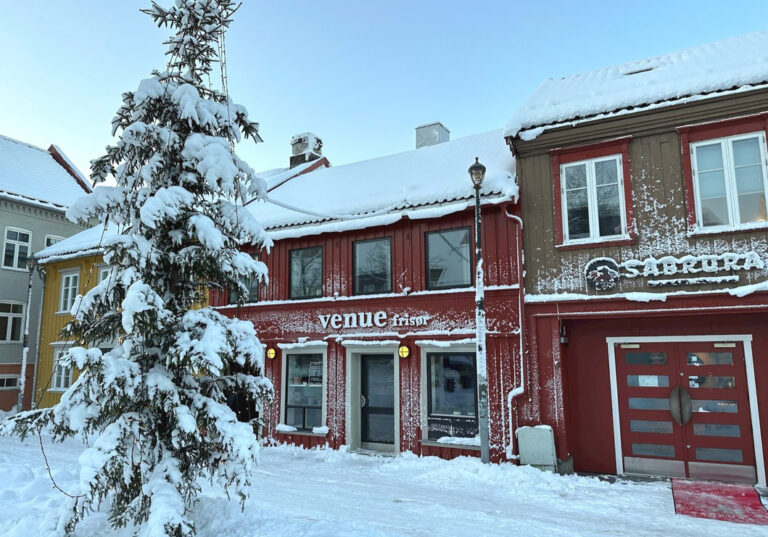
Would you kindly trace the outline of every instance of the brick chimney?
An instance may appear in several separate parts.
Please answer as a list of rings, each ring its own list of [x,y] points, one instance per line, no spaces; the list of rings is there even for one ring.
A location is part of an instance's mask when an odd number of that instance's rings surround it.
[[[449,141],[450,139],[450,132],[440,121],[431,123],[416,127],[415,131],[416,149],[426,146],[430,146]]]
[[[318,159],[322,157],[322,140],[313,133],[308,132],[293,136],[291,140],[292,154],[290,158],[290,168]]]

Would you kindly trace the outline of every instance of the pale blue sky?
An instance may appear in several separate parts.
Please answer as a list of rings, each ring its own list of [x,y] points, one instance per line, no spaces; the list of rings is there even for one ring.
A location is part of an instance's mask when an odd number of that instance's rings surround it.
[[[647,57],[698,44],[768,28],[768,1],[571,1],[402,0],[374,1],[298,0],[285,1],[245,0],[229,33],[227,42],[230,92],[235,101],[247,107],[253,120],[259,121],[265,144],[242,143],[237,150],[257,171],[288,165],[290,136],[310,130],[324,139],[324,152],[335,165],[413,149],[415,126],[440,119],[450,130],[453,138],[503,127],[511,113],[544,79]],[[25,3],[0,0],[0,133],[41,146],[57,143],[84,172],[110,140],[110,121],[119,105],[121,92],[135,89],[141,79],[165,65],[163,38],[168,32],[154,28],[151,19],[137,10],[148,5],[150,0],[31,0]]]

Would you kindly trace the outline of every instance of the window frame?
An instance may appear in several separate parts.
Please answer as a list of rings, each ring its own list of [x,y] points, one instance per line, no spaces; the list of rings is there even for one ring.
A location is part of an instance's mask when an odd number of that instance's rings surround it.
[[[73,270],[65,270],[60,272],[59,284],[60,284],[59,292],[58,309],[57,314],[70,314],[71,308],[75,300],[79,293],[80,285],[80,270],[77,269]],[[75,289],[75,293],[74,297],[69,297],[71,302],[69,308],[64,308],[63,305],[65,285],[64,283],[65,279],[72,276],[77,276],[77,283]]]
[[[316,245],[298,248],[292,248],[288,250],[288,298],[291,300],[302,300],[322,298],[324,295],[325,288],[324,281],[324,249],[323,245]],[[293,273],[292,266],[293,252],[312,249],[317,249],[320,248],[320,294],[316,296],[315,295],[299,296],[293,296]]]
[[[352,271],[353,295],[366,295],[385,294],[393,292],[394,269],[393,248],[393,243],[391,235],[384,237],[379,237],[368,239],[364,239],[352,241]],[[387,241],[389,249],[389,289],[384,291],[363,292],[359,291],[357,277],[357,245],[360,244],[372,242],[382,242]]]
[[[553,149],[549,152],[552,169],[553,183],[553,203],[555,248],[562,250],[580,249],[596,246],[605,247],[633,244],[637,238],[637,230],[632,193],[630,150],[631,135],[625,137],[603,141],[592,144]],[[619,196],[622,213],[622,234],[593,238],[592,213],[590,211],[590,237],[565,241],[566,233],[565,222],[567,215],[566,200],[564,194],[565,180],[563,168],[584,162],[605,160],[611,156],[619,160]],[[596,196],[596,188],[594,193],[590,192],[588,197]],[[597,209],[595,205],[594,218],[597,219]]]
[[[58,235],[46,234],[44,238],[44,245],[46,248],[55,244],[60,241],[64,240],[65,237],[59,236]],[[57,240],[53,243],[49,245],[48,242],[49,239],[55,239]]]
[[[99,265],[97,273],[97,285],[103,281],[111,277],[111,272],[113,268],[111,265]],[[102,274],[106,272],[107,276],[104,278],[102,278]]]
[[[17,267],[18,262],[19,246],[26,244],[28,249],[27,258],[28,260],[32,258],[33,254],[32,249],[32,241],[33,235],[31,231],[25,229],[12,226],[6,226],[4,231],[3,254],[2,253],[3,259],[2,268],[4,269],[22,272],[28,272],[29,270],[26,266],[22,268]],[[7,245],[9,241],[15,245],[13,266],[5,266],[5,253]],[[8,231],[13,231],[19,233],[24,233],[28,235],[29,239],[29,243],[23,243],[17,240],[7,239]]]
[[[0,301],[0,304],[7,304],[11,306],[21,306],[21,313],[5,312],[0,312],[0,317],[7,317],[8,320],[6,332],[8,339],[0,339],[0,345],[15,344],[19,344],[23,343],[24,339],[25,307],[24,303],[17,301]],[[20,321],[19,340],[11,340],[10,337],[12,330],[13,319],[19,319]]]
[[[425,289],[431,290],[462,289],[472,287],[474,284],[473,274],[476,269],[475,248],[475,239],[472,226],[458,226],[456,227],[426,231],[424,234],[424,249],[425,253],[424,268],[424,277]],[[454,231],[459,231],[461,230],[467,230],[469,234],[469,276],[467,284],[459,285],[454,285],[434,286],[430,285],[430,278],[429,273],[430,261],[429,242],[428,237],[432,234],[449,232]]]
[[[318,408],[313,406],[288,405],[288,395],[289,369],[288,362],[290,356],[321,356],[323,376],[321,386],[321,423],[316,427],[324,427],[327,422],[327,347],[315,346],[317,347],[305,347],[294,350],[281,349],[281,363],[282,376],[280,400],[280,423],[287,425],[287,415],[289,406],[292,408],[304,408],[303,422],[306,426],[306,408]],[[314,433],[312,427],[306,428],[298,428],[290,434],[312,435],[319,433]]]
[[[8,374],[0,374],[0,391],[18,391],[20,388],[20,375]],[[6,380],[13,379],[17,382],[14,386],[6,386]]]
[[[62,348],[54,348],[52,366],[50,387],[48,389],[49,392],[63,393],[67,391],[71,386],[73,382],[73,377],[74,369],[70,363],[69,367],[59,363],[61,354],[66,350]],[[59,368],[63,368],[64,372],[68,372],[66,379],[66,386],[59,385],[64,383],[56,382],[60,377],[63,381],[65,377],[62,373],[61,377],[58,373]]]
[[[740,223],[740,214],[735,166],[733,154],[733,142],[737,141],[757,138],[762,158],[760,162],[762,172],[764,200],[768,203],[768,167],[766,163],[766,156],[768,152],[766,148],[766,137],[764,131],[755,131],[747,133],[710,138],[689,143],[691,172],[692,176],[696,230],[707,232],[734,231],[761,225],[759,222]],[[723,172],[725,184],[726,203],[729,223],[724,225],[710,226],[704,226],[697,165],[695,157],[695,149],[700,146],[711,145],[716,143],[720,145],[723,162]],[[763,225],[768,225],[768,221],[766,221]]]

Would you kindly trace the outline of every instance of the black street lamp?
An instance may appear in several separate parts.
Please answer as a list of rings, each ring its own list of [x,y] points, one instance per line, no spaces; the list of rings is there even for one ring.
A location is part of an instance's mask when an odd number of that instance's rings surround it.
[[[481,460],[484,464],[489,462],[489,430],[488,407],[487,365],[486,356],[486,319],[484,307],[483,267],[481,243],[481,188],[486,170],[476,156],[476,162],[469,167],[468,171],[474,187],[475,195],[475,239],[476,273],[475,283],[476,291],[476,359],[478,378],[478,413],[481,454]]]

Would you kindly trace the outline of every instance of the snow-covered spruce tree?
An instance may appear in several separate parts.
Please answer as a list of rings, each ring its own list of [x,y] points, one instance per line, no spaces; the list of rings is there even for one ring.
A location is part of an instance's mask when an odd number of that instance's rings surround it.
[[[258,124],[250,121],[245,109],[205,84],[218,60],[218,42],[230,24],[236,5],[231,0],[176,0],[174,7],[164,8],[155,3],[146,11],[158,25],[172,28],[174,36],[168,41],[169,69],[141,82],[136,92],[127,92],[112,124],[116,141],[103,157],[92,161],[92,179],[96,185],[113,176],[117,186],[102,186],[70,208],[69,219],[85,222],[93,217],[115,223],[122,234],[103,245],[112,274],[76,302],[65,335],[77,343],[63,358],[83,372],[55,407],[18,414],[3,427],[23,436],[44,428],[58,441],[83,432],[91,442],[80,457],[80,489],[64,508],[57,527],[59,534],[68,535],[88,512],[103,505],[113,526],[134,526],[139,536],[192,536],[195,530],[190,515],[202,483],[207,480],[246,501],[259,447],[251,424],[238,422],[226,401],[236,393],[262,402],[272,396],[272,385],[263,375],[263,352],[252,325],[201,306],[207,288],[229,288],[246,297],[245,281],[266,279],[266,267],[239,249],[244,244],[268,249],[271,241],[238,200],[263,195],[266,187],[234,152],[232,144],[244,137],[259,141]],[[120,344],[106,353],[97,348],[116,339]]]

